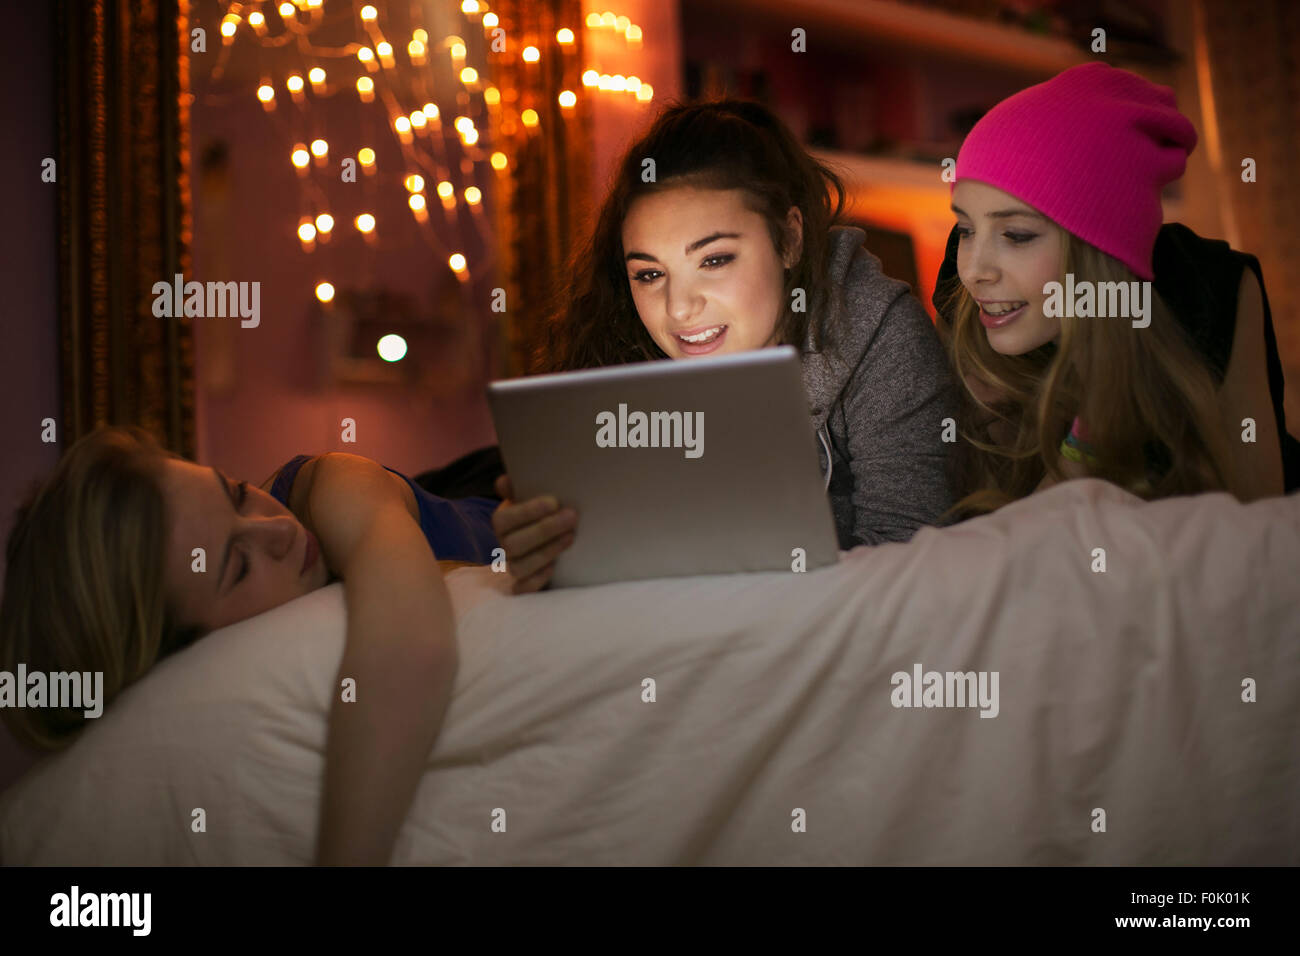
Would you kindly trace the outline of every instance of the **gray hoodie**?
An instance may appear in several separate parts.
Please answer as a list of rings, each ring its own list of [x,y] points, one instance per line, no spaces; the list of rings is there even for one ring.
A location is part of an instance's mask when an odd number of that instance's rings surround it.
[[[909,539],[920,526],[936,524],[952,502],[946,474],[946,456],[952,446],[942,441],[943,419],[954,415],[955,395],[942,347],[929,317],[906,284],[883,275],[879,260],[864,248],[866,234],[856,227],[833,227],[828,276],[841,287],[841,305],[825,322],[823,349],[814,350],[811,332],[802,354],[804,384],[814,427],[821,441],[823,477],[829,468],[828,489],[841,548]]]

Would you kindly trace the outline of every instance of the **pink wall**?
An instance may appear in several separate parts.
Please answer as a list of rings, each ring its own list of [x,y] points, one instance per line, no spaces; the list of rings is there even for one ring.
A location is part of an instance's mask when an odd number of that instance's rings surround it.
[[[302,199],[289,155],[296,140],[303,138],[291,103],[282,102],[276,114],[266,115],[249,89],[214,104],[205,99],[201,67],[196,67],[192,130],[194,201],[193,274],[186,279],[261,282],[261,321],[257,328],[242,328],[236,318],[195,318],[198,377],[199,460],[241,478],[260,481],[293,455],[337,450],[365,455],[411,475],[496,441],[482,390],[491,373],[491,354],[480,355],[467,375],[469,382],[455,394],[441,395],[391,385],[331,386],[319,374],[323,336],[315,314],[314,286],[325,278],[337,287],[380,287],[411,296],[431,316],[445,297],[460,297],[464,322],[472,324],[471,336],[486,350],[491,342],[490,291],[493,285],[490,244],[474,239],[470,228],[454,250],[466,254],[474,280],[458,287],[445,265],[448,250],[431,248],[422,237],[406,204],[400,180],[406,171],[375,105],[362,115],[354,95],[344,93],[311,109],[311,135],[323,135],[331,144],[330,168],[319,178],[337,222],[330,243],[305,254],[296,237]],[[341,183],[338,162],[365,143],[376,149],[382,184],[361,175],[357,184]],[[215,143],[224,143],[228,159],[226,174],[203,173],[203,153]],[[378,223],[376,244],[368,244],[350,224],[360,211],[372,211]],[[356,444],[342,443],[340,422],[344,417],[357,420]],[[478,181],[490,202],[490,182]]]
[[[287,160],[294,140],[294,113],[286,98],[274,115],[265,115],[250,90],[215,104],[204,98],[204,63],[192,63],[197,99],[193,107],[194,203],[193,275],[189,279],[261,281],[262,325],[247,330],[231,319],[196,319],[200,387],[198,397],[199,459],[239,477],[259,481],[294,454],[339,450],[369,456],[409,474],[437,466],[495,439],[482,387],[494,373],[492,315],[487,307],[491,288],[491,241],[465,252],[479,276],[462,290],[466,317],[488,353],[482,369],[458,395],[438,397],[392,386],[323,387],[316,378],[320,335],[312,320],[312,288],[321,277],[336,284],[373,282],[408,293],[429,304],[441,294],[432,279],[445,259],[422,242],[400,190],[377,194],[372,209],[380,223],[381,246],[370,248],[346,224],[364,204],[338,185],[336,164],[328,192],[339,204],[332,244],[304,255],[295,237],[300,202],[295,173]],[[625,94],[595,93],[593,204],[601,198],[610,168],[626,144],[681,87],[677,5],[656,0],[620,3],[618,11],[642,27],[645,38],[638,51],[610,31],[587,32],[586,64],[604,72],[638,76],[655,87],[654,101],[644,104]],[[367,140],[378,149],[377,106],[359,121],[355,98],[345,94],[315,107],[313,123],[332,144],[332,161]],[[218,139],[227,145],[229,168],[226,181],[204,179],[199,165],[205,148]],[[357,444],[341,444],[339,422],[345,417],[357,419]],[[582,14],[609,8],[586,0]],[[395,172],[390,148],[387,172]]]

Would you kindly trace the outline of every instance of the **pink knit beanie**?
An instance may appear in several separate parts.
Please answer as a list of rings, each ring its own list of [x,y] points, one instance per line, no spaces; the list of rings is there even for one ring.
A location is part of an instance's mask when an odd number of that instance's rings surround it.
[[[1153,279],[1152,252],[1162,219],[1161,188],[1183,175],[1187,157],[1198,140],[1192,123],[1176,109],[1174,93],[1133,73],[1093,61],[1064,71],[1054,78],[1016,93],[991,109],[971,130],[960,149],[955,168],[955,183],[967,179],[984,182],[1020,199],[1071,233],[1124,263],[1141,279]]]

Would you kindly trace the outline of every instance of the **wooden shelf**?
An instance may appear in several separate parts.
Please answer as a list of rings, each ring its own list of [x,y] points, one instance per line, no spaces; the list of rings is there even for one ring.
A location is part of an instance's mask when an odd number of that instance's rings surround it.
[[[800,18],[833,26],[839,34],[856,34],[983,64],[1041,74],[1047,76],[1092,59],[1084,49],[1062,39],[1038,35],[1013,27],[937,10],[884,0],[747,0],[746,8],[768,10],[797,25]]]

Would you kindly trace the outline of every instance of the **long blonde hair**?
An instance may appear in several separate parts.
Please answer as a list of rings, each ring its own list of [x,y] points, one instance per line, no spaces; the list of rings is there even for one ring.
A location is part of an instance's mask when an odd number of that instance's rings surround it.
[[[197,630],[180,628],[165,598],[164,569],[168,522],[160,475],[167,453],[143,429],[106,427],[85,436],[66,452],[49,478],[20,505],[7,545],[4,591],[0,604],[0,669],[14,673],[22,662],[30,672],[103,672],[103,706],[146,672],[162,656],[196,638]],[[43,749],[58,749],[72,742],[86,723],[82,708],[4,708],[0,714],[20,742]]]
[[[1059,340],[1023,355],[1003,355],[992,348],[978,318],[978,305],[963,285],[955,282],[943,312],[952,321],[940,324],[961,396],[959,427],[962,439],[954,458],[957,493],[965,495],[950,512],[961,516],[990,511],[1033,492],[1045,475],[1063,481],[1057,450],[1076,415],[1084,422],[1096,461],[1086,466],[1090,475],[1111,481],[1146,499],[1228,488],[1232,474],[1212,374],[1169,309],[1153,291],[1149,326],[1135,329],[1128,319],[1062,317]],[[1061,275],[1097,283],[1138,281],[1123,263],[1065,231]],[[996,424],[1011,441],[995,442],[989,429]],[[978,392],[991,391],[997,398],[985,402]]]

